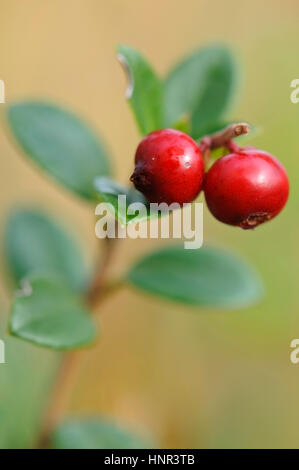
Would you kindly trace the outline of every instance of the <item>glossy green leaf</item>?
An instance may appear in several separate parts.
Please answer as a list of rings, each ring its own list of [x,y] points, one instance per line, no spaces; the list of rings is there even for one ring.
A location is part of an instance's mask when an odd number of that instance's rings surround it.
[[[68,349],[77,347],[88,344],[94,340],[96,333],[94,325],[85,306],[81,301],[69,288],[65,286],[61,278],[56,278],[41,274],[35,274],[23,280],[20,291],[17,291],[12,306],[9,329],[11,334],[18,337],[38,345],[56,349]]]
[[[63,227],[51,218],[35,210],[24,209],[22,210],[17,210],[11,214],[8,220],[5,231],[5,255],[7,259],[7,263],[15,280],[18,281],[32,272],[39,271],[47,272],[59,275],[74,289],[83,290],[86,286],[89,278],[85,262],[79,247],[73,238],[67,232]]]
[[[150,205],[143,195],[132,187],[126,187],[110,179],[104,177],[96,179],[95,186],[97,193],[101,201],[105,203],[107,208],[116,219],[123,225],[127,225],[130,223],[137,223],[142,222],[152,217],[156,217],[161,215],[160,213],[156,214],[150,212]],[[128,208],[132,203],[135,206],[131,206],[131,210]],[[125,196],[124,202],[122,203],[122,198]],[[121,199],[118,199],[120,195]]]
[[[124,45],[120,45],[117,49],[117,56],[120,62],[123,66],[127,76],[128,84],[126,94],[136,118],[139,129],[143,135],[162,127],[162,84],[158,77],[150,66],[138,51],[131,47]]]
[[[220,120],[230,104],[233,89],[235,88],[235,68],[230,53],[226,48],[219,46],[211,46],[199,50],[195,52],[180,63],[172,70],[165,81],[164,96],[164,115],[165,117],[164,126],[170,127],[182,117],[186,113],[191,114],[191,121],[192,135],[195,139],[201,136],[204,128],[216,121]]]
[[[53,447],[57,449],[132,449],[149,448],[142,439],[119,427],[106,419],[94,418],[78,418],[76,419],[70,419],[63,424],[54,432],[52,440]]]
[[[65,110],[48,103],[35,101],[25,101],[16,103],[8,107],[7,115],[10,127],[14,136],[27,155],[54,179],[83,198],[90,200],[94,199],[93,182],[95,177],[109,174],[108,154],[104,146],[88,125],[76,116]]]
[[[132,268],[127,277],[129,281],[137,287],[150,293],[172,300],[201,307],[230,308],[237,308],[249,305],[260,299],[262,292],[261,282],[254,271],[242,260],[233,255],[218,249],[210,248],[202,248],[198,250],[187,250],[180,246],[174,246],[154,252],[142,259]]]

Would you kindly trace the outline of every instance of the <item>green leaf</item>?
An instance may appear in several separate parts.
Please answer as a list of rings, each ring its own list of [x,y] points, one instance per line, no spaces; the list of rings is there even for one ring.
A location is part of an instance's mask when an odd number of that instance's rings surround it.
[[[260,299],[262,292],[261,283],[252,269],[245,262],[230,254],[214,248],[202,248],[198,250],[186,250],[179,246],[173,246],[155,252],[145,257],[134,266],[128,274],[127,278],[132,284],[145,291],[172,300],[201,307],[210,307],[237,308],[249,305]]]
[[[43,274],[35,274],[27,278],[23,281],[22,290],[17,292],[12,306],[10,321],[10,333],[13,335],[38,345],[56,349],[68,349],[77,347],[88,344],[95,338],[96,331],[92,321],[85,307],[81,301],[69,288],[65,286],[62,279],[48,276]]]
[[[143,135],[147,134],[162,127],[162,96],[163,88],[161,82],[153,70],[139,52],[133,48],[125,45],[120,45],[117,49],[117,56],[125,71],[128,78],[128,84],[126,96],[129,100],[132,109],[134,113],[140,130]]]
[[[191,117],[192,137],[197,138],[202,135],[202,129],[214,122],[220,120],[227,109],[231,99],[232,91],[235,86],[235,68],[230,54],[226,48],[219,46],[212,46],[196,51],[185,59],[172,70],[165,81],[164,96],[164,111],[165,119],[164,126],[169,127],[179,120],[184,113],[189,113]]]
[[[53,378],[58,365],[59,355],[47,349],[38,348],[28,343],[7,335],[7,316],[5,310],[0,311],[0,337],[5,343],[5,364],[0,364],[0,388],[1,392],[0,409],[0,449],[18,449],[33,448],[37,441],[40,430],[41,418],[48,403],[48,395],[52,388]]]
[[[178,130],[187,134],[191,134],[191,130],[190,115],[186,113],[176,122],[172,125],[172,128]]]
[[[49,272],[60,276],[66,281],[68,285],[74,289],[81,290],[85,289],[89,279],[85,261],[83,258],[81,251],[74,239],[65,230],[62,226],[49,217],[37,211],[33,210],[24,209],[22,210],[17,210],[10,215],[6,227],[4,241],[5,247],[5,253],[10,270],[15,280],[19,281],[30,273],[37,271]]]
[[[98,195],[102,202],[107,203],[107,208],[116,219],[123,225],[127,225],[132,222],[137,223],[147,220],[151,217],[150,209],[150,205],[143,195],[132,187],[128,188],[112,180],[104,177],[95,179],[95,187]],[[132,214],[128,214],[128,205],[136,203],[136,206]],[[118,204],[118,196],[125,196],[126,198],[124,206],[122,203]],[[161,215],[160,213],[153,216],[157,217]]]
[[[217,132],[221,131],[225,128],[232,124],[236,122],[228,121],[215,121],[211,123],[208,123],[204,126],[202,126],[200,132],[200,136],[198,137],[203,137],[207,135],[210,135]]]
[[[53,447],[57,449],[141,449],[149,448],[142,439],[119,427],[106,419],[88,418],[70,419],[63,424],[54,432],[52,440]]]
[[[7,115],[9,124],[14,136],[24,151],[29,156],[44,170],[52,177],[66,187],[85,199],[94,200],[93,183],[95,177],[109,174],[108,154],[103,145],[87,124],[74,115],[67,111],[48,103],[35,101],[25,101],[16,103],[8,107]]]

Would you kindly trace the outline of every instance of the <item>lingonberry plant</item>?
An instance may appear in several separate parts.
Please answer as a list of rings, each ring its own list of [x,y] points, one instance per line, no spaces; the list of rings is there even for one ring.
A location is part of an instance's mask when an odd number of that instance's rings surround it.
[[[107,149],[88,124],[64,109],[42,101],[22,101],[7,106],[7,118],[11,133],[23,151],[56,181],[89,204],[92,212],[99,201],[108,202],[117,208],[117,196],[124,193],[130,201],[189,203],[194,200],[203,187],[209,209],[218,219],[229,224],[250,228],[277,215],[285,203],[288,195],[288,179],[282,167],[270,154],[250,148],[240,149],[232,139],[249,131],[248,125],[243,123],[229,124],[223,120],[235,88],[235,66],[230,54],[224,47],[212,46],[198,50],[174,67],[164,80],[160,79],[142,56],[133,47],[119,46],[118,57],[126,71],[129,81],[127,96],[143,138],[137,148],[134,171],[131,179],[138,191],[130,184],[123,186],[111,179],[112,169]],[[255,272],[247,263],[230,253],[211,247],[204,247],[199,250],[184,250],[182,245],[171,244],[147,255],[125,270],[120,279],[107,279],[107,269],[117,240],[106,238],[103,257],[92,266],[86,266],[81,249],[63,225],[52,217],[31,208],[13,211],[7,223],[5,234],[5,251],[9,268],[18,288],[13,298],[9,326],[12,335],[39,346],[59,350],[71,350],[94,343],[99,337],[93,312],[98,312],[98,305],[123,285],[127,284],[163,298],[193,306],[195,312],[205,308],[240,308],[260,300],[263,289]],[[37,445],[61,448],[91,447],[108,448],[143,447],[152,445],[100,418],[65,419],[65,389],[69,390],[74,380],[78,352],[64,352],[53,389],[49,393],[49,404],[41,420]],[[209,159],[213,157],[213,150],[220,147],[231,153],[216,161],[208,171]],[[128,156],[128,181],[132,168],[132,156]],[[121,221],[124,225],[134,221],[127,214]]]

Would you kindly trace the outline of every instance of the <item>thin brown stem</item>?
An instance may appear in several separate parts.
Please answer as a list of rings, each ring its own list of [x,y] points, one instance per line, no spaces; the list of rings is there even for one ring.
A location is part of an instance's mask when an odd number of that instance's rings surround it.
[[[59,364],[51,393],[50,401],[48,405],[43,419],[41,432],[38,443],[38,448],[48,448],[50,435],[56,424],[60,422],[63,416],[72,394],[73,388],[77,380],[81,366],[81,361],[82,357],[81,352],[73,351],[68,353],[64,354]]]
[[[38,444],[38,448],[44,448],[48,446],[51,432],[64,416],[66,407],[70,401],[72,393],[80,372],[84,349],[83,351],[74,351],[64,354],[58,367],[57,374],[54,383],[50,399],[42,424],[42,428]],[[86,301],[89,307],[93,309],[97,306],[99,302],[106,298],[106,295],[120,285],[120,282],[105,284],[106,274],[111,261],[116,239],[112,239],[106,238],[106,249],[104,255],[104,259],[99,265],[92,283],[86,294]]]
[[[104,288],[104,283],[106,276],[107,270],[111,262],[112,257],[116,240],[111,238],[105,239],[106,243],[106,248],[104,254],[104,258],[99,264],[95,277],[88,290],[86,296],[86,300],[88,304],[91,308],[94,308],[97,302],[101,298]]]
[[[208,160],[211,150],[221,147],[226,147],[230,149],[230,147],[234,147],[235,151],[238,147],[237,144],[233,143],[232,139],[245,134],[248,134],[250,130],[250,126],[246,123],[235,123],[237,124],[232,124],[220,131],[211,135],[203,137],[200,142],[199,146],[206,160]]]

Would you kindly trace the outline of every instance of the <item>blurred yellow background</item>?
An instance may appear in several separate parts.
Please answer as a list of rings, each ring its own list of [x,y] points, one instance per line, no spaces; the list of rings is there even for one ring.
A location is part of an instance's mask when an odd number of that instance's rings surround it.
[[[268,291],[265,299],[254,308],[232,312],[200,311],[148,297],[127,288],[101,306],[101,339],[99,345],[85,353],[81,372],[67,412],[98,413],[112,417],[140,433],[150,433],[161,447],[181,448],[222,447],[299,447],[298,418],[299,365],[292,365],[289,359],[290,341],[299,336],[299,291],[298,287],[299,239],[299,157],[299,106],[290,102],[290,81],[299,77],[298,49],[298,26],[299,4],[291,0],[240,1],[187,0],[183,2],[148,0],[0,0],[0,79],[5,81],[7,103],[22,98],[41,98],[62,104],[89,120],[100,133],[111,149],[118,178],[125,183],[133,168],[133,156],[139,137],[133,117],[124,97],[125,78],[115,56],[115,47],[120,42],[139,48],[162,76],[180,58],[199,46],[221,41],[235,52],[241,71],[241,86],[230,118],[249,121],[262,130],[248,141],[276,155],[288,169],[291,182],[291,197],[285,210],[278,218],[254,231],[243,231],[220,224],[205,211],[204,242],[227,247],[247,258],[260,272]],[[38,205],[70,223],[76,236],[87,244],[90,260],[96,255],[93,209],[45,177],[25,160],[12,144],[2,126],[0,132],[0,194],[2,226],[11,208],[20,203]],[[6,365],[0,365],[0,426],[3,413],[8,416],[9,429],[2,431],[4,444],[8,433],[13,434],[17,426],[9,416],[22,420],[22,413],[29,415],[44,405],[57,356],[12,339]],[[130,261],[163,241],[128,240],[120,244],[113,269],[121,273]],[[7,386],[10,360],[24,366],[32,377],[25,387],[25,370],[13,378],[18,399],[14,400]],[[2,331],[6,326],[6,313],[9,307],[9,290],[6,280],[1,288]],[[30,434],[25,438],[15,438],[17,447],[26,438],[31,446]],[[28,365],[23,363],[26,353],[30,359]]]

